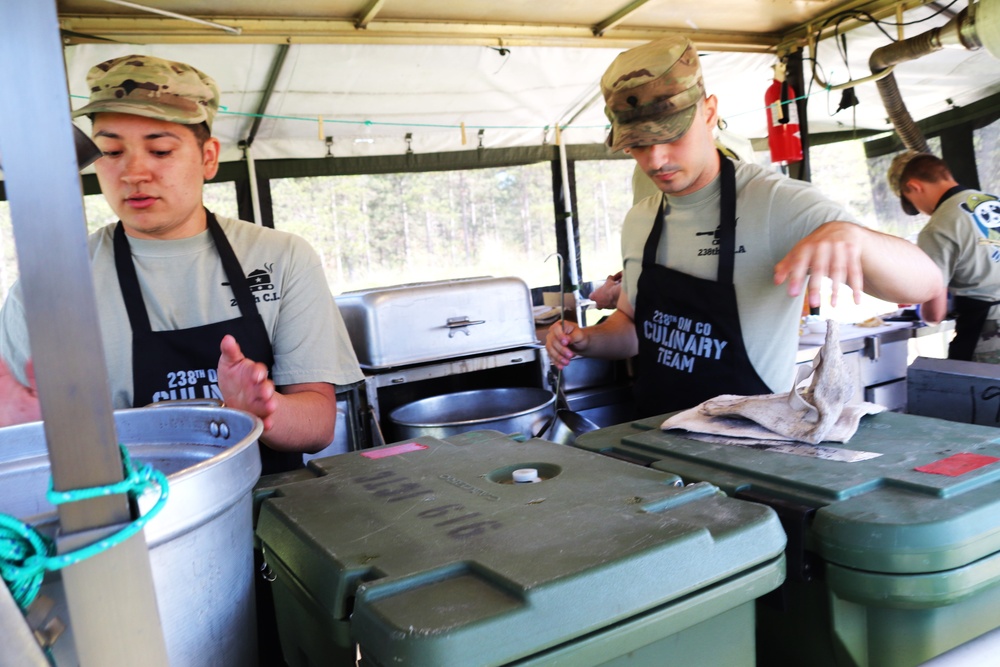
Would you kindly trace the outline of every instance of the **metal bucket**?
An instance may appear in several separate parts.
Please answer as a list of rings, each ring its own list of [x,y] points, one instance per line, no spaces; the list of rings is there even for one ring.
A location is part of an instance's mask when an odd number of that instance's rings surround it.
[[[473,390],[447,394],[421,399],[396,408],[388,415],[395,437],[402,439],[422,436],[445,437],[472,430],[495,430],[505,433],[520,433],[532,437],[545,428],[554,416],[555,395],[546,389],[530,388],[497,388]]]
[[[127,447],[135,463],[149,463],[168,475],[170,495],[162,511],[145,528],[158,606],[170,664],[201,667],[216,666],[242,667],[257,664],[256,627],[253,580],[252,488],[260,475],[260,457],[256,442],[263,428],[260,420],[244,412],[218,407],[164,407],[115,411],[118,440]],[[11,515],[51,536],[57,524],[56,510],[45,500],[50,471],[42,422],[0,429],[0,512]],[[71,636],[72,630],[59,574],[47,574],[41,593],[57,602],[54,612],[69,627],[52,648],[57,666],[78,664]],[[144,514],[156,499],[147,494],[138,499]]]

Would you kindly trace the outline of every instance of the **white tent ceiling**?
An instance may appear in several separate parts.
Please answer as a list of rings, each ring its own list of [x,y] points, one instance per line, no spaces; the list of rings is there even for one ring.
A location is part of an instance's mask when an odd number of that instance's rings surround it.
[[[180,20],[153,18],[102,0],[68,0],[57,3],[66,37],[67,74],[74,108],[86,100],[85,75],[91,64],[132,53],[147,53],[190,63],[212,75],[221,84],[223,110],[214,128],[224,143],[224,160],[242,157],[238,145],[258,122],[252,145],[254,158],[323,157],[328,151],[336,157],[468,150],[483,147],[532,146],[556,141],[555,127],[568,125],[562,136],[570,144],[600,143],[607,132],[598,80],[617,52],[676,27],[686,31],[700,48],[708,91],[717,95],[729,130],[751,139],[766,136],[764,98],[779,45],[802,44],[800,26],[825,20],[841,9],[872,9],[893,23],[892,2],[842,3],[817,0],[718,1],[638,0],[627,19],[595,37],[593,28],[622,8],[616,3],[576,0],[557,2],[404,1],[279,3],[234,1],[208,3],[174,1],[145,4],[241,28],[240,37]],[[896,67],[895,76],[912,117],[919,120],[1000,91],[1000,62],[983,50],[948,49]],[[857,86],[858,107],[834,114],[842,93],[811,84],[809,107],[811,133],[852,129],[891,130],[874,82]],[[891,42],[875,25],[856,26],[846,36],[846,65],[833,38],[821,41],[815,55],[822,77],[832,85],[866,77],[871,51]],[[905,28],[906,38],[946,23],[947,14],[934,16],[940,7],[930,4],[905,11],[903,21],[929,20]],[[262,107],[272,69],[284,49],[286,53],[266,104]],[[374,17],[363,31],[353,27],[364,15]],[[952,13],[965,7],[966,0],[946,5]],[[81,34],[127,42],[97,41]],[[725,28],[743,24],[740,32]]]

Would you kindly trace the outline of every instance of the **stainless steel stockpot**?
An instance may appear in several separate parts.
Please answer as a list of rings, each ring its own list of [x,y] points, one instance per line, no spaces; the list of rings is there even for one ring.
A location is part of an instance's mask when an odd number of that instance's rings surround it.
[[[218,407],[165,406],[116,411],[114,415],[119,441],[127,447],[135,464],[148,463],[168,474],[169,497],[162,511],[145,526],[158,608],[171,664],[199,667],[220,666],[243,667],[257,664],[256,627],[253,581],[252,489],[261,472],[257,440],[263,428],[259,419],[241,411]],[[0,429],[0,512],[11,515],[51,536],[57,524],[56,510],[46,499],[50,470],[43,424],[39,422]],[[59,574],[47,574],[41,593],[56,602],[53,615],[70,622]],[[77,665],[71,627],[56,641],[53,650],[57,665]],[[139,497],[139,507],[144,514],[156,500],[155,493]]]

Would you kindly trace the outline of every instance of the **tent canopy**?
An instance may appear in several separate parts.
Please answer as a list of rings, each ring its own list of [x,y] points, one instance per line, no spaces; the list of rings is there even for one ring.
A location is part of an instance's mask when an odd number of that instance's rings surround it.
[[[86,103],[86,70],[104,60],[139,52],[190,63],[214,77],[221,87],[223,108],[214,129],[224,145],[223,160],[242,159],[241,142],[251,145],[254,159],[378,156],[553,144],[602,144],[608,130],[598,83],[606,67],[620,51],[670,32],[687,33],[701,50],[707,90],[719,96],[721,113],[730,131],[750,139],[766,137],[767,112],[763,100],[779,55],[798,52],[804,57],[808,96],[810,133],[892,131],[874,82],[861,83],[854,90],[859,104],[838,111],[843,91],[825,88],[870,76],[868,61],[872,51],[902,36],[912,37],[944,24],[968,3],[856,2],[817,0],[554,0],[550,2],[471,0],[298,0],[292,4],[261,0],[169,0],[128,3],[118,0],[58,0],[57,5],[66,46],[67,73],[73,108]],[[984,50],[945,49],[897,66],[894,73],[910,114],[918,120],[1000,93],[1000,62]],[[140,9],[140,5],[192,18],[200,22]],[[809,80],[813,62],[822,83]]]

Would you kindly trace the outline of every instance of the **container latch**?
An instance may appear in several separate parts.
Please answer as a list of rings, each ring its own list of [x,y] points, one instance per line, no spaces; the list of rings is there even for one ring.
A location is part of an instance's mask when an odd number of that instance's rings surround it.
[[[737,491],[733,496],[738,499],[764,504],[772,508],[776,513],[787,537],[786,550],[786,566],[787,578],[807,582],[820,575],[822,562],[816,554],[806,549],[806,534],[811,524],[817,508],[774,497],[751,489]]]

